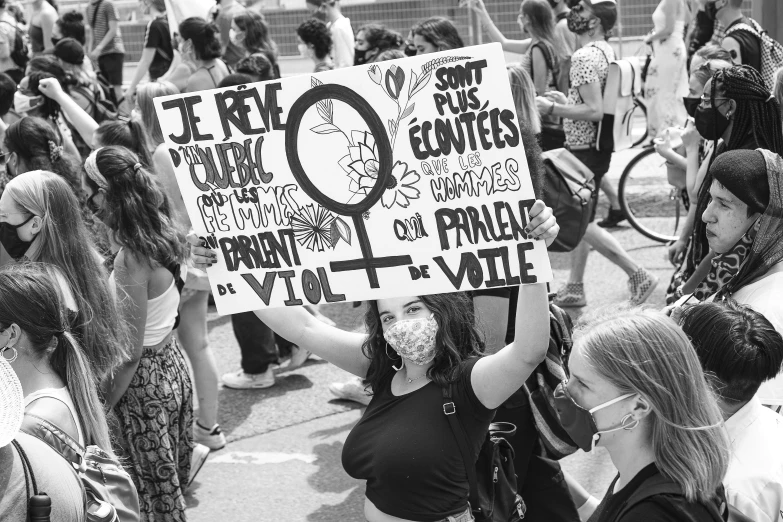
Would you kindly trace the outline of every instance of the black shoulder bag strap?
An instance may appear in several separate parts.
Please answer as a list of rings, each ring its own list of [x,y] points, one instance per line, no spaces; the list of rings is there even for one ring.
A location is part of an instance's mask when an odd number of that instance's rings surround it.
[[[457,417],[456,406],[452,399],[452,385],[450,382],[447,387],[442,388],[443,398],[444,398],[443,411],[447,418],[461,453],[468,477],[469,485],[470,489],[469,494],[469,500],[472,510],[480,508],[477,497],[478,491],[475,463],[468,441],[467,433]]]
[[[33,471],[30,463],[25,451],[21,447],[18,441],[13,440],[12,444],[19,456],[21,461],[25,479],[28,520],[39,522],[50,521],[49,517],[51,510],[51,500],[45,492],[39,492]],[[32,486],[32,497],[30,494],[30,486]]]
[[[91,24],[90,28],[93,33],[94,33],[96,20],[99,8],[102,4],[102,0],[100,0],[94,4],[94,10],[91,19]],[[93,42],[93,46],[94,48],[96,42]],[[94,40],[94,35],[93,38]]]

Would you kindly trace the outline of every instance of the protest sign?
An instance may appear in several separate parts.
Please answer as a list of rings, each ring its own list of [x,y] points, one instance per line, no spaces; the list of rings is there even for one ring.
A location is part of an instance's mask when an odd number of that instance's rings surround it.
[[[218,262],[207,270],[220,314],[229,314],[261,308],[432,294],[550,281],[552,276],[544,243],[528,239],[524,229],[534,197],[501,46],[492,44],[244,86],[155,98],[156,109],[190,219],[204,243],[218,252]]]

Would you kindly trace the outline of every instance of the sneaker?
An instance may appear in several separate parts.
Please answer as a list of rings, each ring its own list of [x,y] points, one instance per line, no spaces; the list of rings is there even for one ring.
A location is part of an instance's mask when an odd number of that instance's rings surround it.
[[[372,397],[366,390],[361,378],[355,377],[349,381],[342,383],[334,383],[329,386],[330,392],[338,398],[340,399],[352,401],[359,403],[365,406],[369,404]]]
[[[638,306],[645,302],[655,289],[659,281],[657,277],[643,268],[641,268],[629,277],[628,284],[629,291],[631,295],[629,301],[634,306]]]
[[[221,449],[226,446],[226,439],[219,426],[219,424],[215,424],[211,429],[205,428],[197,421],[194,426],[194,439],[196,443],[204,445],[214,451]]]
[[[567,283],[558,291],[553,301],[556,306],[561,307],[582,307],[587,306],[583,283]]]
[[[266,372],[259,374],[249,374],[240,369],[236,372],[224,374],[221,379],[224,386],[233,389],[262,389],[272,387],[275,383],[275,379],[273,369],[270,364]]]
[[[617,209],[610,207],[609,211],[606,217],[602,220],[597,223],[598,226],[604,228],[612,228],[617,227],[619,223],[627,219],[626,213],[621,209]]]
[[[186,489],[190,487],[197,475],[209,456],[210,449],[202,444],[196,443],[193,449],[191,460],[191,465],[189,477]]]
[[[296,369],[302,367],[308,359],[312,354],[311,352],[295,345],[292,348],[291,356],[289,362],[285,367],[281,367],[282,370],[288,371]]]

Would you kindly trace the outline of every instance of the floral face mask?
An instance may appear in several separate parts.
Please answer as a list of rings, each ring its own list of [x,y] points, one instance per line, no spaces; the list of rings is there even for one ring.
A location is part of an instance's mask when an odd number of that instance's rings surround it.
[[[433,361],[437,353],[435,340],[438,329],[438,325],[432,313],[428,318],[407,319],[398,321],[384,332],[384,338],[400,356],[418,365],[424,365]]]

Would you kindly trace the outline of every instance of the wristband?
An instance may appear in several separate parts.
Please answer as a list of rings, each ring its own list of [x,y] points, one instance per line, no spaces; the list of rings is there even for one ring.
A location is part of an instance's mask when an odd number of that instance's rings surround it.
[[[588,519],[595,511],[599,504],[598,499],[591,495],[585,502],[582,506],[578,508],[578,513],[580,520],[584,521]]]

